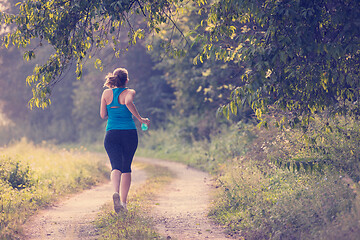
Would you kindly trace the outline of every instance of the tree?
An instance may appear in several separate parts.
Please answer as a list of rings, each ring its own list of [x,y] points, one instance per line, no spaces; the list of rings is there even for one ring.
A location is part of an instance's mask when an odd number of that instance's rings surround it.
[[[69,60],[67,67],[63,69],[64,73],[56,77],[56,71],[52,73],[50,68],[43,71],[54,75],[53,81],[46,86],[52,90],[51,95],[52,105],[43,111],[36,110],[28,111],[26,102],[31,98],[31,90],[26,87],[25,80],[27,75],[31,74],[31,69],[45,62],[50,54],[54,53],[52,46],[43,40],[40,45],[36,40],[28,44],[27,48],[18,48],[9,44],[8,49],[2,48],[0,58],[2,76],[0,80],[0,106],[4,106],[5,114],[16,124],[16,128],[20,134],[34,141],[53,140],[57,142],[76,141],[84,141],[91,142],[97,140],[103,131],[104,123],[98,116],[99,104],[105,73],[93,69],[94,63],[101,69],[103,68],[106,72],[120,66],[126,67],[129,71],[131,80],[129,86],[137,89],[137,106],[143,114],[150,117],[153,121],[153,127],[160,126],[166,120],[167,110],[171,109],[174,97],[172,88],[166,82],[161,71],[153,69],[154,64],[144,44],[138,44],[129,48],[128,43],[128,37],[123,34],[121,36],[117,35],[116,43],[119,48],[114,50],[112,45],[100,46],[96,51],[96,55],[103,60],[104,65],[90,54],[82,60],[84,78],[77,82],[74,73],[77,66]],[[7,12],[13,13],[12,17],[20,16],[21,8],[15,7],[15,3],[9,1]],[[36,53],[36,59],[31,58],[31,62],[19,61],[23,52],[28,51],[24,56],[29,58],[29,51],[32,47]],[[32,104],[43,106],[40,100],[34,100]],[[41,82],[34,86],[35,93],[37,87],[42,87]],[[12,26],[12,31],[16,33],[16,26]],[[132,19],[135,24],[140,21]],[[103,41],[106,42],[106,36],[104,35]],[[117,53],[120,58],[114,58]],[[2,28],[6,30],[5,34],[10,29]],[[56,89],[51,89],[56,84]],[[7,38],[11,36],[11,30]]]
[[[148,43],[150,40],[154,50],[149,53],[157,60],[156,69],[160,70],[164,73],[162,77],[174,88],[175,97],[173,113],[182,119],[193,119],[189,121],[181,121],[178,126],[182,125],[181,132],[191,136],[185,138],[198,140],[205,138],[210,139],[210,135],[214,133],[218,133],[218,127],[219,121],[214,121],[216,110],[221,105],[226,103],[232,89],[239,84],[241,84],[241,80],[236,76],[240,73],[237,65],[232,62],[223,63],[212,59],[205,61],[198,61],[198,64],[194,64],[194,58],[201,50],[201,43],[192,42],[192,31],[203,32],[205,28],[197,25],[207,17],[198,14],[199,10],[199,5],[193,2],[188,2],[185,9],[177,17],[177,25],[180,32],[176,32],[171,26],[162,29],[162,31],[154,37],[145,39]],[[186,54],[175,58],[162,49],[168,39],[172,39],[173,45],[170,47],[177,48],[181,45],[182,37],[181,32],[187,34],[192,45],[186,49]],[[237,120],[247,117],[248,112],[244,111],[233,118]]]
[[[194,60],[201,63],[210,58],[219,59],[238,66],[238,86],[232,93],[230,103],[219,109],[228,116],[244,106],[250,106],[261,121],[266,124],[265,113],[276,116],[278,124],[288,123],[293,126],[300,122],[304,127],[315,112],[325,112],[329,114],[351,114],[358,115],[360,111],[359,90],[359,30],[360,3],[356,0],[269,0],[265,1],[249,0],[222,0],[209,3],[194,0],[198,5],[198,12],[201,16],[198,28],[179,31],[184,45],[196,33],[195,44],[204,43],[201,53]],[[62,0],[42,1],[29,1],[19,4],[19,13],[15,15],[1,13],[1,22],[8,24],[16,24],[16,31],[9,34],[3,39],[6,46],[12,43],[18,46],[27,46],[31,39],[38,38],[39,47],[45,40],[54,47],[54,53],[44,65],[36,67],[32,76],[28,77],[27,82],[33,86],[33,98],[29,104],[45,107],[49,102],[50,90],[66,67],[72,63],[76,66],[78,77],[82,75],[82,61],[91,55],[91,51],[112,43],[114,50],[118,53],[125,48],[118,39],[125,29],[129,34],[129,43],[134,44],[139,39],[143,38],[145,33],[159,34],[164,23],[171,23],[174,30],[180,30],[173,17],[187,6],[178,0],[150,1],[96,1],[90,0],[68,1]],[[25,53],[25,59],[33,59],[36,48]],[[175,48],[175,54],[183,54],[183,45]],[[137,16],[143,16],[146,22],[141,22]],[[174,42],[172,34],[168,39],[169,43]],[[97,60],[95,64],[101,67],[101,61]]]
[[[236,113],[239,107],[250,106],[262,123],[267,124],[263,112],[282,117],[277,119],[278,124],[288,123],[293,126],[299,123],[305,127],[313,114],[319,112],[324,112],[329,115],[342,114],[360,115],[359,75],[360,63],[360,2],[356,0],[289,0],[277,1],[273,0],[265,1],[220,0],[212,5],[208,11],[207,26],[207,32],[198,34],[197,39],[205,42],[202,53],[198,55],[196,59],[214,58],[237,63],[244,71],[241,76],[242,84],[234,90],[229,103],[219,110],[228,116],[230,112]]]
[[[30,60],[34,58],[37,49],[47,43],[54,47],[54,51],[45,64],[36,66],[32,75],[27,78],[27,83],[33,87],[33,98],[29,101],[30,106],[45,107],[50,103],[51,88],[60,80],[60,76],[68,66],[72,64],[76,66],[76,74],[79,79],[82,74],[82,62],[87,58],[92,56],[96,50],[105,46],[111,44],[118,55],[127,48],[121,44],[120,37],[125,29],[129,37],[129,44],[135,44],[137,40],[144,38],[144,32],[155,33],[160,31],[160,25],[164,23],[170,23],[176,26],[172,16],[177,14],[182,1],[172,0],[153,1],[149,0],[130,0],[110,1],[80,0],[76,1],[62,0],[27,0],[17,5],[19,9],[17,14],[11,14],[3,12],[0,15],[1,23],[16,27],[3,38],[3,44],[7,47],[11,44],[21,47],[27,47],[32,41],[34,48],[25,52],[24,58]],[[99,59],[94,63],[101,68],[101,60]],[[146,21],[140,21],[137,16],[142,16]]]

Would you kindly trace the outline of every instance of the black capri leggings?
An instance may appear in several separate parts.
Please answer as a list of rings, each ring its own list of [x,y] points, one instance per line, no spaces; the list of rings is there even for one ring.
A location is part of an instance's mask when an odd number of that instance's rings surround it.
[[[104,142],[104,146],[107,153],[109,157],[112,168],[112,170],[117,169],[123,173],[127,173],[131,172],[131,164],[136,150],[138,145],[138,137],[136,129],[123,130],[119,130],[115,129],[116,130],[111,130],[107,131],[105,137]]]

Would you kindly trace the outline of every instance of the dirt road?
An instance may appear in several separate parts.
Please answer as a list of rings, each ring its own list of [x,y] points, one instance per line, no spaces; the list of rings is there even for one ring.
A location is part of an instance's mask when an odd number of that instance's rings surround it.
[[[202,172],[179,163],[158,160],[156,159],[138,158],[138,160],[143,162],[160,165],[166,167],[177,175],[175,180],[156,198],[154,202],[152,215],[156,224],[157,231],[168,239],[189,240],[196,240],[207,239],[220,240],[229,239],[230,237],[225,235],[223,229],[213,223],[207,216],[209,209],[211,198],[211,188],[212,188],[210,176],[206,173]]]
[[[182,164],[154,159],[142,158],[136,158],[134,161],[142,162],[164,166],[176,174],[175,180],[155,197],[154,200],[152,216],[156,224],[156,227],[160,234],[169,239],[189,240],[214,239],[228,239],[221,229],[212,223],[207,217],[208,208],[210,203],[210,191],[211,189],[210,178],[206,173],[189,168]],[[68,199],[52,207],[42,211],[38,214],[30,219],[24,227],[27,240],[40,239],[87,239],[85,240],[97,239],[96,229],[92,223],[96,218],[100,210],[101,206],[107,202],[111,201],[112,191],[111,185],[108,183],[83,192]],[[144,183],[146,179],[146,174],[141,170],[134,170],[132,189]]]
[[[24,227],[24,232],[27,240],[37,240],[41,239],[52,240],[72,240],[81,239],[86,240],[97,239],[96,229],[93,224],[102,206],[106,203],[112,201],[113,190],[109,181],[108,183],[86,190],[79,194],[71,196],[70,198],[51,207],[41,211],[27,222]],[[142,170],[135,170],[132,176],[132,190],[144,183],[146,179],[146,173]]]

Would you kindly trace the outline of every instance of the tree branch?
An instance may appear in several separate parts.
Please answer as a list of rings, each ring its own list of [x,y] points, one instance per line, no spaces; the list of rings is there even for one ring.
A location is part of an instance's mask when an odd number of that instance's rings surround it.
[[[190,45],[190,44],[187,39],[183,32],[177,25],[171,17],[172,16],[169,16],[164,10],[163,12],[166,16],[172,23],[175,27],[180,33],[183,38],[184,38],[186,42],[186,46],[189,45]]]
[[[143,7],[140,2],[139,0],[136,0],[137,4],[138,3],[141,10],[144,16],[146,17],[146,15],[143,9]]]

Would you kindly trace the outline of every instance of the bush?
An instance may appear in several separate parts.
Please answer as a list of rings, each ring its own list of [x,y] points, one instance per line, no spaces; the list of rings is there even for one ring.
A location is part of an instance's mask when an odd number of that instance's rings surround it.
[[[11,158],[1,158],[0,156],[0,177],[5,183],[9,184],[12,188],[21,189],[32,186],[34,184],[34,180],[31,175],[30,168],[28,165],[24,166],[21,162],[12,160]]]

